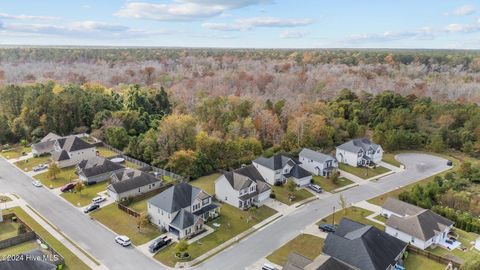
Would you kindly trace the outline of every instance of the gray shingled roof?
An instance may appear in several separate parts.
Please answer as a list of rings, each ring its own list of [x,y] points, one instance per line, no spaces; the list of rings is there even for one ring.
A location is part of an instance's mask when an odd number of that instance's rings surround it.
[[[51,140],[53,141],[46,141],[37,143],[32,145],[32,149],[33,149],[39,152],[49,152],[53,151],[54,147],[55,141]]]
[[[272,189],[266,183],[261,175],[256,168],[252,165],[248,165],[233,171],[234,172],[226,172],[224,175],[227,180],[230,184],[235,190],[240,190],[249,186],[253,180],[257,185],[257,193],[261,193],[270,189]]]
[[[379,145],[372,142],[368,139],[366,138],[362,138],[364,139],[354,139],[347,142],[341,145],[337,146],[337,148],[350,152],[358,153],[362,149],[365,153],[371,146],[375,151],[379,146]]]
[[[423,211],[424,209],[408,203],[402,201],[394,198],[388,197],[383,206],[381,207],[384,209],[392,212],[402,216],[408,216],[415,215]]]
[[[314,270],[354,270],[356,269],[332,257],[331,257],[328,259],[321,265],[317,268]]]
[[[268,158],[262,156],[254,160],[254,162],[273,170],[280,170],[288,163],[292,165],[300,163],[299,162],[287,156],[280,154],[278,154]]]
[[[162,181],[147,173],[134,169],[127,169],[122,172],[114,174],[119,181],[114,182],[108,186],[108,189],[113,191],[118,194],[151,184],[155,183],[162,184]]]
[[[329,233],[325,241],[323,252],[347,264],[363,270],[385,270],[387,267],[396,263],[395,259],[405,250],[407,244],[374,227],[356,222],[346,218],[343,218],[335,233]]]
[[[59,151],[57,151],[53,152],[52,157],[53,160],[56,161],[61,161],[70,159],[69,155],[68,155],[67,151],[63,150]]]
[[[203,199],[210,197],[207,193],[202,190],[187,183],[180,183],[176,185],[171,187],[159,194],[148,200],[148,204],[149,203],[169,213],[173,213],[181,209],[189,206],[193,203],[196,198]]]
[[[183,209],[181,209],[174,218],[170,224],[177,228],[178,229],[184,229],[193,226],[198,218],[198,217],[191,213]]]
[[[124,168],[123,166],[119,164],[98,156],[97,156],[84,160],[83,160],[77,164],[77,173],[85,176],[86,177],[90,177],[120,170]]]
[[[311,263],[313,261],[309,259],[300,254],[295,252],[291,252],[288,256],[287,262],[286,263],[283,267],[282,269],[285,270],[304,270],[305,267]]]
[[[61,138],[62,137],[52,132],[51,132],[49,133],[44,137],[40,140],[40,142],[53,141],[55,141]]]
[[[35,249],[28,252],[21,254],[28,254],[31,259],[29,260],[10,260],[0,261],[0,269],[5,270],[54,270],[58,267],[52,262],[44,260],[47,257],[44,257],[44,253],[39,249]]]
[[[285,174],[285,177],[291,177],[299,179],[306,177],[311,176],[311,173],[304,169],[300,166],[298,165],[294,165],[291,170],[288,174]]]
[[[307,148],[303,148],[301,152],[300,151],[299,156],[304,157],[311,160],[316,161],[320,163],[323,163],[328,160],[335,160],[335,158],[330,155],[329,155],[319,152]]]
[[[313,261],[306,257],[302,255],[295,252],[291,252],[288,257],[288,260],[282,269],[285,270],[354,270],[356,269],[330,256],[323,254],[321,254],[314,259]]]
[[[430,210],[423,210],[415,215],[403,217],[399,217],[395,215],[391,215],[389,219],[387,220],[386,225],[393,228],[422,240],[425,241],[429,240],[437,234],[443,232],[445,228],[450,226],[454,224],[454,222],[443,217],[437,214]]]
[[[64,150],[68,151],[69,152],[92,148],[96,146],[94,146],[79,138],[75,136],[71,135],[63,138],[58,139],[59,146]]]

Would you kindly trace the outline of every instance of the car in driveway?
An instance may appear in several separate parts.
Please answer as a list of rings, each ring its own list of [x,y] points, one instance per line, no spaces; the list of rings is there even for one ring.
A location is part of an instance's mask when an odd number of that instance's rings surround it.
[[[40,165],[33,167],[33,171],[36,172],[44,170],[48,168],[49,167],[45,164],[40,164]]]
[[[453,166],[453,162],[451,160],[447,160],[447,166]]]
[[[62,192],[66,192],[72,190],[74,187],[75,189],[76,184],[72,182],[72,183],[65,184],[65,185],[60,188],[61,193]]]
[[[161,237],[152,242],[149,246],[149,250],[151,253],[155,253],[159,251],[161,249],[169,245],[172,241],[172,239],[165,236],[166,237]]]
[[[93,204],[99,204],[107,200],[106,199],[106,198],[102,196],[98,196],[92,199],[92,201]]]
[[[118,235],[120,236],[115,237],[115,242],[119,244],[124,247],[130,246],[131,245],[131,241],[130,240],[127,236],[123,235]]]
[[[91,212],[95,210],[100,208],[100,205],[98,204],[92,204],[88,205],[84,210],[84,214],[85,212],[86,214]]]
[[[33,180],[32,183],[33,186],[38,187],[42,187],[42,183],[41,182],[37,180]]]
[[[323,232],[332,232],[332,233],[336,231],[336,226],[332,224],[322,224],[317,227]]]
[[[309,183],[308,188],[316,192],[317,193],[321,193],[323,192],[323,188],[318,185],[314,184],[310,184]]]

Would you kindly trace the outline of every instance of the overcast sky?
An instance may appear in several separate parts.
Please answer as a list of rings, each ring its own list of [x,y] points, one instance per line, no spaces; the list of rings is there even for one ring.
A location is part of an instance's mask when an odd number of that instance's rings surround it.
[[[357,0],[353,1],[339,0],[334,1],[312,0],[153,0],[145,1],[83,0],[0,0],[0,44],[45,45],[78,45],[224,47],[287,48],[437,48],[480,49],[480,1],[432,0]]]

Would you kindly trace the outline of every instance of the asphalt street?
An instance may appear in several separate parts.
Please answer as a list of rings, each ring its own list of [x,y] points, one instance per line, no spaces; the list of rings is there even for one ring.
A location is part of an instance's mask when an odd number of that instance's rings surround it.
[[[160,265],[133,248],[125,249],[114,243],[114,234],[76,209],[71,205],[44,188],[36,188],[31,183],[31,179],[5,160],[0,159],[0,192],[16,193],[64,233],[105,265],[111,270],[124,269],[163,269]],[[242,270],[273,251],[283,244],[296,236],[302,229],[323,217],[331,213],[334,206],[338,207],[338,193],[334,196],[313,202],[301,207],[296,211],[259,230],[239,243],[223,251],[197,267],[197,269],[208,270]],[[421,154],[402,154],[397,157],[406,167],[405,171],[387,176],[378,181],[355,187],[341,192],[349,203],[353,203],[372,198],[395,189],[415,182],[448,169],[445,159],[431,155]]]

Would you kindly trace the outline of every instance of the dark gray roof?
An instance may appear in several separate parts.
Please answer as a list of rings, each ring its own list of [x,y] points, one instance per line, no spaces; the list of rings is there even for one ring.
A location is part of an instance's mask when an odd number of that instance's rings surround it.
[[[423,210],[416,214],[411,216],[399,217],[395,215],[391,215],[389,219],[387,220],[386,225],[393,228],[422,240],[426,241],[430,239],[436,235],[444,231],[446,227],[448,227],[454,224],[454,222],[439,215],[430,210]]]
[[[173,213],[183,208],[190,207],[197,197],[199,200],[204,199],[210,197],[207,193],[202,190],[187,183],[180,183],[176,185],[171,187],[159,194],[148,200],[148,203],[157,207],[169,213]]]
[[[252,185],[255,182],[249,177],[238,173],[234,172],[228,172],[224,174],[229,183],[232,187],[233,189],[238,191],[248,187]]]
[[[320,163],[323,163],[328,160],[335,160],[335,158],[330,155],[329,155],[312,150],[307,148],[303,148],[301,152],[300,151],[299,156],[304,157],[308,159],[316,161]]]
[[[286,263],[283,267],[282,269],[285,270],[304,270],[305,267],[311,263],[313,261],[309,259],[300,254],[295,252],[291,252],[288,256],[288,259]]]
[[[285,177],[292,177],[298,179],[300,179],[306,177],[311,176],[311,173],[304,169],[300,166],[298,165],[294,165],[291,170],[288,174],[285,174]]]
[[[282,270],[354,270],[359,268],[354,268],[330,256],[323,254],[321,254],[314,259],[313,261],[308,258],[301,255],[295,252],[289,254],[287,263],[283,266]]]
[[[155,183],[162,184],[162,181],[147,173],[134,169],[126,169],[122,172],[116,173],[113,177],[115,176],[119,181],[112,179],[112,184],[108,185],[108,189],[113,191],[118,194],[151,184]]]
[[[96,156],[88,159],[84,160],[77,164],[77,173],[85,176],[86,177],[90,177],[103,174],[110,172],[114,172],[125,168],[119,164],[98,156]]]
[[[85,149],[93,148],[96,147],[83,140],[75,136],[71,135],[63,138],[58,139],[59,146],[64,150],[69,151],[67,152],[77,151]]]
[[[62,137],[52,132],[49,133],[44,137],[40,140],[40,142],[55,141],[61,138]]]
[[[193,213],[195,215],[200,216],[207,212],[209,212],[213,210],[218,208],[219,206],[217,204],[211,203],[208,205],[203,207],[199,210]]]
[[[51,140],[52,141],[46,141],[37,143],[32,145],[32,149],[33,149],[39,152],[49,152],[53,151],[54,147],[55,141]]]
[[[56,161],[61,161],[70,159],[70,157],[67,152],[68,151],[62,150],[61,151],[57,151],[53,152],[52,157],[53,160]]]
[[[228,172],[224,174],[224,175],[230,184],[235,190],[239,190],[244,188],[250,186],[251,182],[253,181],[257,183],[257,193],[261,193],[270,189],[270,188],[256,168],[252,165],[248,165],[238,169],[232,172]]]
[[[10,260],[0,261],[0,269],[5,270],[55,270],[57,266],[53,263],[49,261],[44,260],[44,253],[40,250],[36,249],[22,254],[28,254],[32,258],[36,259],[24,260]]]
[[[184,229],[193,226],[198,218],[199,217],[183,209],[181,209],[174,218],[170,224],[171,225],[172,225],[178,229]]]
[[[356,269],[352,267],[332,257],[328,258],[323,264],[319,266],[316,270],[354,270]]]
[[[281,169],[288,163],[292,165],[294,164],[298,164],[299,162],[295,160],[290,157],[280,154],[278,154],[268,158],[262,156],[254,160],[254,162],[266,167],[272,170],[279,170]]]
[[[362,138],[364,139],[354,139],[347,142],[341,145],[337,146],[337,148],[351,152],[358,153],[362,149],[365,153],[370,147],[374,150],[381,146],[372,142],[368,139],[366,138]]]
[[[347,264],[363,270],[384,270],[391,265],[396,265],[396,259],[405,249],[407,244],[374,227],[356,222],[346,218],[343,218],[335,233],[329,233],[325,241],[323,252]]]
[[[389,197],[387,199],[382,207],[384,209],[392,212],[402,216],[408,216],[415,215],[423,211],[424,209],[408,203],[399,200],[394,198]]]

